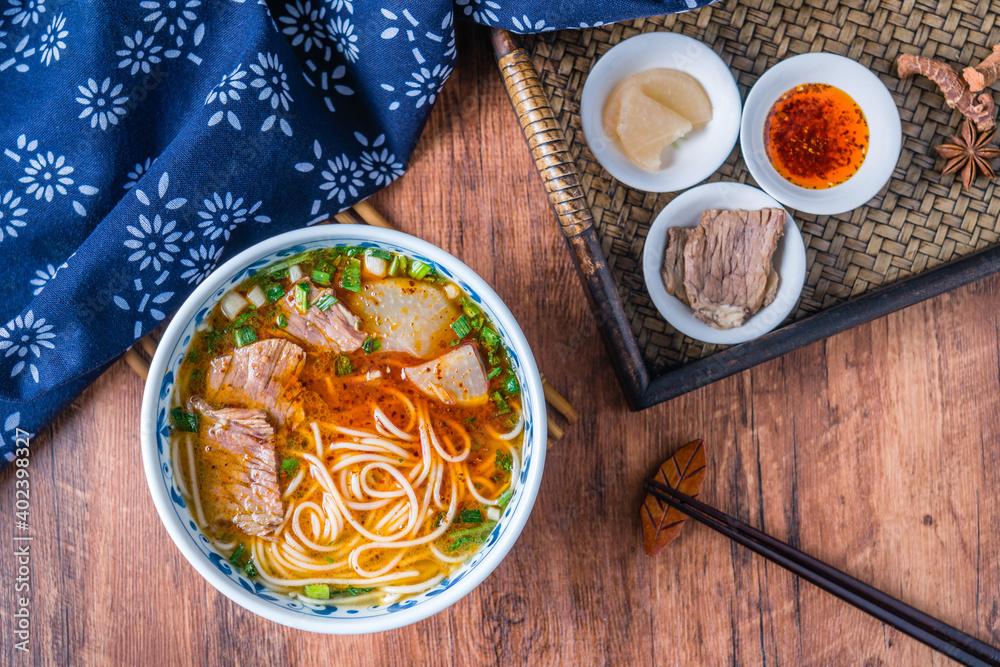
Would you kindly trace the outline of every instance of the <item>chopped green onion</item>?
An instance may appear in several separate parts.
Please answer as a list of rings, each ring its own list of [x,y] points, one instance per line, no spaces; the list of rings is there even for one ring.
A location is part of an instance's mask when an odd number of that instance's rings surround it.
[[[271,303],[276,301],[280,299],[285,295],[284,290],[280,284],[275,284],[268,289],[265,293],[266,298],[267,302]]]
[[[463,314],[451,324],[451,327],[460,339],[465,338],[472,330],[467,318],[465,314]]]
[[[358,247],[354,246],[350,246],[345,248],[345,254],[349,257],[355,257],[363,253],[365,249]]]
[[[484,327],[480,334],[480,341],[485,348],[491,353],[496,351],[501,341],[499,336],[491,329]]]
[[[449,536],[453,538],[459,538],[470,535],[482,535],[483,540],[495,526],[497,522],[489,522],[484,524],[468,528],[456,530],[449,532]]]
[[[464,509],[459,514],[459,520],[455,523],[476,524],[482,524],[483,522],[482,512],[478,509]]]
[[[184,412],[181,407],[175,407],[170,411],[171,420],[176,430],[197,433],[198,431],[198,424],[199,414]]]
[[[381,343],[379,339],[372,336],[368,336],[362,344],[362,348],[365,353],[370,354],[377,351],[381,349]]]
[[[241,542],[235,550],[228,559],[231,564],[237,565],[242,558],[245,551],[245,545]]]
[[[389,268],[389,274],[392,276],[399,276],[406,272],[407,266],[407,261],[405,257],[401,255],[394,255]]]
[[[337,561],[329,557],[326,557],[326,561],[330,563],[336,563]]]
[[[512,455],[507,452],[497,452],[496,457],[496,465],[498,469],[508,472],[511,472],[512,468]]]
[[[307,597],[314,599],[329,599],[330,595],[330,589],[328,585],[324,584],[308,584],[304,586],[304,592]]]
[[[256,332],[251,327],[245,327],[234,330],[235,347],[239,348],[251,344],[257,340]]]
[[[337,357],[335,363],[335,370],[337,375],[340,376],[348,375],[354,371],[353,365],[352,365],[350,360],[347,356],[342,354]]]
[[[294,299],[296,307],[300,313],[305,314],[309,308],[309,302],[308,298],[309,292],[309,285],[303,281],[295,285]]]
[[[463,312],[471,318],[475,318],[483,313],[482,309],[473,301],[467,297],[463,297],[462,300]]]
[[[408,272],[411,277],[418,280],[424,278],[431,270],[431,266],[417,259],[411,259],[409,270]]]
[[[392,260],[392,254],[385,250],[378,248],[370,248],[366,251],[368,255],[374,257],[388,261]]]
[[[267,275],[273,275],[283,270],[300,263],[302,259],[300,255],[296,255],[285,260],[276,263],[267,268]]]
[[[356,293],[361,291],[361,276],[360,278],[361,265],[360,260],[351,257],[341,271],[340,285],[342,288]]]
[[[256,568],[252,559],[249,559],[245,566],[245,572],[248,577],[256,577],[258,573],[257,572]]]
[[[239,328],[243,326],[247,321],[255,315],[256,308],[253,309],[239,316],[229,325],[229,329],[234,331]]]
[[[283,328],[287,327],[288,323],[287,317],[283,314],[279,314],[276,319],[276,323],[278,327]]]
[[[323,312],[327,310],[339,301],[333,295],[329,294],[325,294],[316,301],[315,301],[313,305]]]
[[[501,367],[498,366],[489,371],[486,377],[487,380],[491,379],[496,376],[500,374],[502,371]]]
[[[498,497],[497,502],[498,506],[502,509],[506,507],[509,503],[513,495],[512,489],[507,489]]]
[[[331,277],[330,273],[323,271],[319,269],[314,269],[311,274],[311,277],[314,282],[322,286],[328,286],[331,281]]]
[[[478,544],[479,542],[474,538],[469,536],[465,536],[460,538],[456,540],[452,544],[448,549],[449,553],[455,551],[469,544],[473,543]]]
[[[498,414],[506,414],[510,412],[510,407],[498,391],[494,391],[491,395],[491,397],[497,409]]]
[[[520,390],[518,382],[515,376],[512,373],[502,385],[503,391],[510,395],[517,394]]]
[[[357,596],[364,593],[368,593],[372,591],[372,588],[359,588],[352,585],[348,585],[346,589],[342,590],[335,590],[333,594],[346,594],[353,597]]]
[[[292,458],[286,458],[282,461],[281,468],[281,472],[289,476],[294,475],[298,468],[300,462],[298,458],[290,457]]]

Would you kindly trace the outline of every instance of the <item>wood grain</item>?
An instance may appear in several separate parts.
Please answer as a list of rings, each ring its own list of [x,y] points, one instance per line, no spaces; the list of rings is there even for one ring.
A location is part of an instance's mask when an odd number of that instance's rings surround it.
[[[496,70],[485,34],[459,26],[460,65],[442,93],[408,173],[372,203],[403,230],[442,246],[468,263],[492,284],[518,318],[547,376],[582,414],[551,453],[536,508],[515,548],[491,577],[465,599],[424,623],[371,637],[324,637],[282,627],[257,618],[224,598],[199,577],[174,547],[151,505],[140,460],[138,423],[142,383],[122,361],[112,367],[31,445],[32,641],[29,656],[12,649],[14,478],[9,470],[0,476],[0,514],[5,552],[0,558],[0,621],[4,634],[4,664],[345,664],[566,665],[945,665],[948,660],[694,523],[655,560],[644,555],[638,514],[643,476],[683,443],[704,437],[709,457],[702,499],[992,644],[1000,639],[1000,276],[973,284],[799,350],[636,415],[629,412]]]

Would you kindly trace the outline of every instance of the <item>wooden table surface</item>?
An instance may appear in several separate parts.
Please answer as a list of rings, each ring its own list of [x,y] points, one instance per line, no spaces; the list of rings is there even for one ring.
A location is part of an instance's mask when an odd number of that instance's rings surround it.
[[[459,27],[460,63],[440,97],[408,173],[372,202],[401,229],[446,248],[487,278],[518,318],[544,371],[584,416],[551,451],[533,515],[510,555],[476,591],[426,622],[375,636],[328,637],[291,629],[255,617],[214,590],[184,560],[162,527],[147,491],[139,450],[140,379],[122,362],[116,364],[34,441],[31,462],[31,653],[12,650],[15,564],[11,539],[0,563],[0,608],[6,664],[323,664],[684,665],[942,665],[949,660],[697,524],[688,524],[678,540],[654,560],[642,553],[639,513],[641,479],[679,446],[699,436],[708,446],[708,474],[702,495],[708,502],[987,642],[1000,645],[1000,277],[986,280],[820,342],[642,413],[628,412],[496,71],[484,32]],[[0,475],[0,517],[9,537],[14,533],[14,478],[10,469]]]

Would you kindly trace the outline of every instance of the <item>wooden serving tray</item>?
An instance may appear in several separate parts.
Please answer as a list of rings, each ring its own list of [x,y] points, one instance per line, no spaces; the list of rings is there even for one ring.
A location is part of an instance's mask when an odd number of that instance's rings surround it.
[[[545,33],[526,38],[522,49],[508,33],[493,30],[494,46],[511,100],[584,282],[599,326],[631,407],[644,409],[862,323],[1000,271],[1000,198],[993,199],[996,183],[980,179],[970,191],[963,191],[959,179],[939,176],[940,161],[933,149],[957,132],[961,116],[947,108],[933,83],[920,77],[900,80],[895,74],[895,59],[902,51],[939,58],[959,67],[982,60],[1000,39],[997,3],[751,1],[728,0],[696,11],[576,31]],[[584,141],[579,114],[580,95],[589,70],[599,57],[624,38],[656,30],[679,32],[706,43],[732,68],[743,99],[762,72],[785,58],[805,52],[829,52],[853,58],[876,73],[893,95],[902,117],[903,151],[890,182],[867,204],[843,215],[819,216],[791,211],[801,227],[807,250],[807,283],[795,310],[778,329],[753,341],[730,347],[702,343],[677,332],[658,314],[645,289],[641,258],[646,234],[657,213],[678,193],[658,194],[634,190],[615,180],[598,163]],[[709,180],[753,183],[737,146],[724,164]]]

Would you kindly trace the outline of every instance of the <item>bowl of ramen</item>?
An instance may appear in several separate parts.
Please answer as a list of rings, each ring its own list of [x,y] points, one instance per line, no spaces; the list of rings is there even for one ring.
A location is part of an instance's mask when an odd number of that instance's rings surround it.
[[[468,267],[436,246],[393,230],[341,224],[295,231],[259,243],[213,271],[182,305],[163,336],[150,368],[142,405],[142,461],[155,506],[173,541],[195,569],[223,594],[254,613],[284,625],[321,633],[352,634],[389,630],[424,619],[453,604],[484,580],[510,550],[528,519],[541,479],[547,441],[544,398],[539,374],[524,334],[495,292]]]

